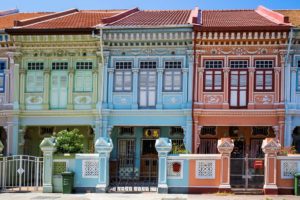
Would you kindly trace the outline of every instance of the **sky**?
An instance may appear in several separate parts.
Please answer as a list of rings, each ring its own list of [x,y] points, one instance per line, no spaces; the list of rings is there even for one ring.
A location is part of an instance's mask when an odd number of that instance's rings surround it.
[[[18,8],[21,12],[38,11],[60,11],[72,8],[85,9],[126,9],[135,7],[139,7],[141,9],[191,9],[197,6],[201,9],[254,9],[259,5],[263,5],[271,9],[300,9],[300,0],[0,0],[1,3],[0,10],[5,10],[14,8]]]

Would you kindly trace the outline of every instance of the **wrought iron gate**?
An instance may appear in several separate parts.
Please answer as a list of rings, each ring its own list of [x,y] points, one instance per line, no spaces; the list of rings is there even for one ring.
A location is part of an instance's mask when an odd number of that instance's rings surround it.
[[[0,157],[0,191],[29,191],[38,190],[42,188],[43,180],[42,182],[43,172],[43,157],[38,157],[23,155],[18,155],[14,156]]]
[[[246,189],[261,189],[263,188],[264,180],[264,158],[252,158],[248,157],[248,153],[244,158],[231,158],[231,166],[230,181],[232,188]]]
[[[110,161],[110,191],[113,192],[121,191],[122,192],[134,192],[157,191],[158,178],[157,173],[158,175],[158,162],[157,158],[146,158],[140,157],[142,158],[130,157],[119,157],[118,159]]]

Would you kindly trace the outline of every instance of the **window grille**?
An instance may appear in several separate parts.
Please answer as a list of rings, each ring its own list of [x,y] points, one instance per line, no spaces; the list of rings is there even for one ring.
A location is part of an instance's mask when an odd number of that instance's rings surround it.
[[[44,68],[44,63],[42,62],[29,62],[27,68],[29,70],[43,70]]]
[[[140,62],[140,68],[143,69],[156,69],[157,65],[157,62],[155,61],[144,61]]]
[[[230,63],[230,68],[239,69],[248,68],[248,61],[246,60],[231,60]]]
[[[214,126],[204,126],[201,130],[201,135],[210,135],[215,136],[217,134],[216,127]]]
[[[52,65],[52,70],[67,70],[68,68],[68,62],[53,62]]]
[[[221,60],[206,60],[204,63],[204,67],[207,69],[218,69],[223,68],[223,61]]]
[[[93,67],[93,63],[91,62],[77,62],[76,65],[76,69],[79,70],[91,70]]]

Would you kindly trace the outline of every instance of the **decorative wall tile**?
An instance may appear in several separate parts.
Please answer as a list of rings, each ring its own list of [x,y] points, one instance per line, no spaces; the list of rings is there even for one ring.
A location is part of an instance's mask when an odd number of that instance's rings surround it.
[[[183,160],[168,160],[167,163],[167,175],[168,179],[182,179],[183,177]]]
[[[258,104],[273,104],[274,102],[274,95],[255,95],[254,98],[255,103]]]
[[[297,173],[298,169],[298,164],[299,166],[300,162],[296,161],[288,160],[282,160],[281,163],[281,178],[284,179],[292,179],[294,178],[294,174]]]
[[[221,104],[223,101],[223,95],[204,95],[204,100],[206,104]]]
[[[82,163],[82,177],[85,178],[97,178],[99,175],[99,161],[97,160],[83,160]]]
[[[196,178],[201,179],[214,179],[215,177],[215,160],[197,160],[196,163]]]

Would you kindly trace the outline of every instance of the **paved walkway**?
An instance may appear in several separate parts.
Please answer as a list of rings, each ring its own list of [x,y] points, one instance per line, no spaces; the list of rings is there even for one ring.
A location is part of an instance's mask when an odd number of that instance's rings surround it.
[[[128,193],[124,194],[125,193],[96,194],[92,193],[82,194],[72,194],[68,195],[58,194],[29,193],[0,193],[0,199],[3,200],[299,200],[300,197],[294,196],[283,195],[277,196],[273,196],[247,195],[249,196],[242,195],[220,194],[191,195],[173,194],[168,194],[146,193],[138,193],[132,194]]]

